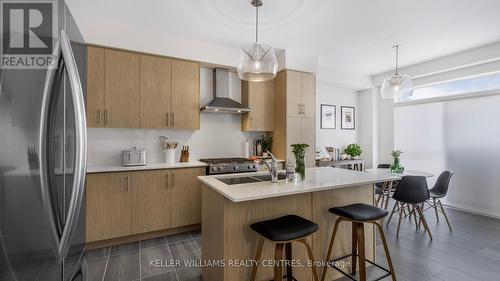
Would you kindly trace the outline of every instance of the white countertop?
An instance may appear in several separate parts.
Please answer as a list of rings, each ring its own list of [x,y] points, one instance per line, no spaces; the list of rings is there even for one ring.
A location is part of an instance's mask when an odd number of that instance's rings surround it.
[[[349,170],[330,167],[306,168],[306,180],[298,183],[290,183],[283,180],[277,183],[265,182],[260,182],[244,184],[228,185],[216,179],[223,178],[254,175],[264,175],[269,173],[267,172],[247,173],[235,175],[223,175],[199,176],[198,179],[233,202],[240,202],[260,199],[320,191],[339,188],[396,180],[401,179],[398,176],[385,173],[380,174]]]
[[[116,172],[136,171],[149,170],[166,169],[187,168],[200,167],[204,167],[208,166],[206,163],[198,161],[192,161],[188,162],[163,163],[149,163],[145,166],[136,166],[124,167],[120,165],[110,166],[87,166],[87,173],[93,173]]]

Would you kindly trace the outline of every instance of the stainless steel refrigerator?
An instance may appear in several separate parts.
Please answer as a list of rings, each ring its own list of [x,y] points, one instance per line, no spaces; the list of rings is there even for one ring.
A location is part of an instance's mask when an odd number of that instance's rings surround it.
[[[49,70],[45,69],[1,69],[0,94],[0,281],[61,281],[86,280],[86,271],[84,250],[85,242],[85,225],[84,196],[87,149],[85,106],[86,80],[86,47],[82,36],[71,14],[63,1],[55,2],[58,7],[58,30],[54,52],[59,55],[57,69]]]

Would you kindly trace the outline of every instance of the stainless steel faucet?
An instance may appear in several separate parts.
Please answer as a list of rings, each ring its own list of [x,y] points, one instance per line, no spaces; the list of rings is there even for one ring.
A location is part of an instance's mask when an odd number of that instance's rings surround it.
[[[268,153],[271,157],[272,158],[271,161],[266,161],[263,159],[259,161],[259,165],[260,164],[264,163],[268,168],[271,176],[271,182],[273,183],[277,183],[278,181],[278,164],[277,160],[274,155],[269,152]]]

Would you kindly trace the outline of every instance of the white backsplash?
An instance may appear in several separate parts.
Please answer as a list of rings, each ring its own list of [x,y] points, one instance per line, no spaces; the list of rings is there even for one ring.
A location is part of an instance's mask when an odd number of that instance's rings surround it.
[[[264,133],[258,132],[245,133],[241,131],[241,115],[233,114],[207,113],[200,113],[200,130],[194,131],[158,129],[124,129],[88,128],[88,166],[121,165],[121,151],[129,148],[133,144],[140,148],[146,148],[148,164],[162,162],[162,151],[159,140],[159,136],[165,136],[179,144],[176,154],[176,159],[180,159],[180,152],[183,145],[190,145],[190,160],[196,160],[207,157],[244,157],[244,140],[248,139],[252,145],[254,139],[259,137]],[[212,69],[202,68],[200,72],[200,102],[202,106],[212,99]],[[235,100],[240,100],[240,82],[235,72],[230,74],[230,84],[232,96]]]

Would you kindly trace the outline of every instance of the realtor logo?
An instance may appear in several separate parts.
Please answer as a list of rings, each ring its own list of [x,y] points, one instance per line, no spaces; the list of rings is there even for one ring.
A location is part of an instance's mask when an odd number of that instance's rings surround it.
[[[53,68],[57,67],[57,57],[53,55],[54,46],[58,28],[57,21],[57,2],[53,1],[28,1],[0,0],[1,18],[0,24],[2,33],[1,40],[1,68],[8,69],[40,69]]]

